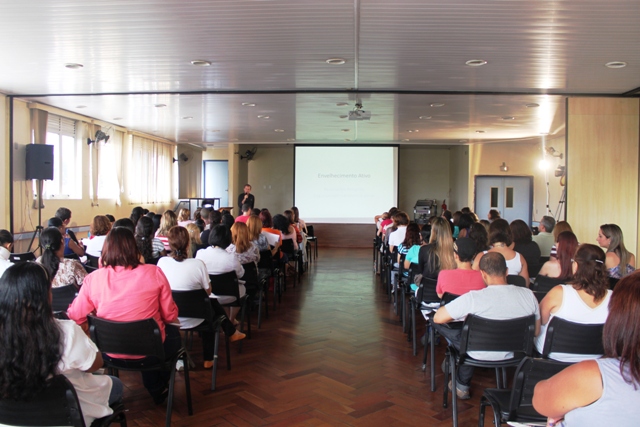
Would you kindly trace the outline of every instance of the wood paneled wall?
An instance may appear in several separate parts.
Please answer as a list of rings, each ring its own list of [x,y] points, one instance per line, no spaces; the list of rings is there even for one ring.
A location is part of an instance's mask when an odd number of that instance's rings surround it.
[[[348,248],[372,248],[373,240],[375,236],[375,224],[313,224],[315,236],[318,238],[318,246],[323,247]]]
[[[624,235],[625,246],[631,251],[638,255],[638,237],[639,227],[638,212],[640,124],[639,120],[640,100],[624,98],[568,98],[567,145],[567,218],[581,243],[595,243],[600,224],[613,223],[620,225]]]

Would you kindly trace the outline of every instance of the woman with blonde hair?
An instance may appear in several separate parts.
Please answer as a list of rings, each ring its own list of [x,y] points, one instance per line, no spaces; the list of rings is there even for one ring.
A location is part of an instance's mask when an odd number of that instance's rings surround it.
[[[611,278],[619,279],[627,275],[635,270],[635,258],[634,254],[626,250],[623,240],[623,236],[622,231],[618,225],[614,224],[603,224],[600,228],[598,234],[597,241],[600,247],[606,249],[606,261],[605,265],[609,272]]]
[[[190,237],[189,258],[193,258],[198,250],[206,248],[209,245],[203,244],[203,243],[200,237],[200,230],[198,226],[194,223],[188,223],[185,227],[188,232]]]
[[[560,233],[567,231],[572,233],[573,231],[570,225],[567,221],[558,221],[554,227],[552,232],[554,241],[555,242],[550,251],[550,257],[557,257],[557,246]]]
[[[168,210],[164,212],[161,218],[160,225],[156,233],[155,237],[162,241],[166,251],[168,252],[171,250],[168,241],[168,233],[171,228],[179,224],[177,222],[177,216],[172,210]]]
[[[191,215],[190,210],[185,208],[181,208],[179,211],[177,218],[178,224],[179,225],[186,228],[186,225],[193,222],[190,217]]]
[[[431,232],[429,244],[421,247],[418,254],[419,271],[423,274],[423,278],[437,279],[440,270],[456,269],[456,265],[454,257],[453,244],[451,229],[446,219],[440,217],[432,218],[431,225]]]
[[[275,254],[277,250],[277,246],[272,249],[269,244],[268,240],[262,233],[262,223],[258,216],[252,215],[247,219],[246,225],[248,229],[250,241],[254,243],[258,248],[259,252],[269,250],[274,254]]]
[[[246,264],[252,262],[257,262],[259,259],[259,251],[257,246],[251,241],[248,227],[245,223],[237,222],[231,228],[232,240],[232,244],[227,247],[226,251],[235,255],[236,259],[242,264]]]

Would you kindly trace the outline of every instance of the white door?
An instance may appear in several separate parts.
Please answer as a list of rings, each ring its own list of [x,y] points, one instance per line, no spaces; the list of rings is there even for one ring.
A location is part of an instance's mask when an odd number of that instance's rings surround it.
[[[489,176],[475,176],[475,213],[482,219],[486,219],[489,210],[494,209],[498,210],[501,217],[510,222],[516,219],[521,219],[531,226],[532,212],[533,178],[529,177]]]
[[[229,206],[228,201],[228,161],[224,160],[205,160],[203,163],[203,178],[204,198],[220,198],[220,207]]]

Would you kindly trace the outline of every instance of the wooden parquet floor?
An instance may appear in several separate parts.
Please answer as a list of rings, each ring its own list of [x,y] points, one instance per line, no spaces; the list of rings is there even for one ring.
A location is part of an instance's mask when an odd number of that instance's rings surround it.
[[[190,374],[194,416],[187,415],[183,373],[177,375],[172,426],[246,426],[451,426],[451,408],[442,408],[443,373],[439,370],[446,346],[442,342],[437,349],[437,390],[433,394],[429,389],[429,377],[421,369],[423,355],[412,356],[411,346],[373,270],[370,250],[320,249],[320,255],[294,290],[290,283],[281,303],[263,322],[260,330],[254,329],[252,339],[245,340],[241,355],[236,344],[232,344],[231,355],[232,369],[228,372],[222,339],[216,392],[210,391],[211,371],[202,369],[201,344],[196,336],[191,354],[197,366]],[[129,426],[164,426],[165,406],[155,406],[143,387],[139,374],[122,372],[121,377],[125,385],[125,402]],[[472,399],[459,404],[459,426],[477,426],[479,401],[484,388],[495,386],[493,371],[477,370],[473,380]],[[420,337],[424,330],[424,322],[418,319]],[[487,422],[491,425],[491,409],[488,409]]]

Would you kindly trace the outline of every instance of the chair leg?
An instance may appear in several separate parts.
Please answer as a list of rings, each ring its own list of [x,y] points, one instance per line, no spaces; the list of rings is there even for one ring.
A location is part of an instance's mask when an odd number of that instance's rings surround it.
[[[226,354],[227,360],[227,370],[231,370],[231,366],[230,359],[231,361],[230,348],[230,342],[228,336],[225,335]]]
[[[443,403],[443,407],[446,408],[448,407],[448,385],[450,374],[450,352],[447,348],[447,350],[445,354],[445,369],[444,382]]]
[[[220,327],[218,326],[215,331],[214,349],[213,360],[212,374],[211,383],[211,390],[214,391],[216,387],[217,371],[219,355],[218,356],[219,348]],[[227,347],[228,349],[228,344]]]
[[[458,366],[454,359],[453,354],[451,357],[451,363],[453,364],[452,377],[451,381],[452,381],[451,393],[452,395],[452,413],[453,427],[458,427],[458,423],[457,392],[457,376]]]
[[[429,342],[431,361],[430,371],[431,377],[431,391],[434,392],[436,388],[435,375],[436,375],[435,370],[436,368],[435,363],[435,330],[432,325],[429,324]],[[425,344],[425,353],[426,351],[426,342]]]
[[[165,427],[171,427],[171,420],[173,401],[174,394],[175,378],[175,374],[176,370],[174,365],[171,369],[168,394],[167,403],[166,418]],[[188,367],[185,365],[185,375],[186,375]]]
[[[189,367],[187,362],[188,357],[188,353],[185,352],[185,354],[183,357],[183,364],[185,365],[184,369],[185,387],[188,409],[188,414],[189,416],[193,415],[192,398],[191,396],[190,381]],[[175,377],[175,366],[173,372]]]
[[[478,427],[484,427],[485,410],[488,403],[484,396],[481,399],[480,403],[479,414],[478,423]],[[496,425],[496,427],[499,427],[499,425]]]
[[[416,356],[417,354],[417,345],[416,340],[417,342],[416,321],[416,304],[411,302],[410,301],[411,307],[411,313],[412,345],[413,355]]]

